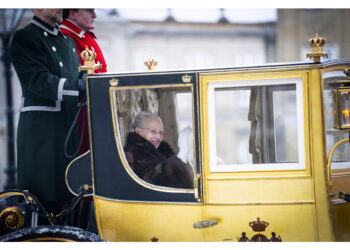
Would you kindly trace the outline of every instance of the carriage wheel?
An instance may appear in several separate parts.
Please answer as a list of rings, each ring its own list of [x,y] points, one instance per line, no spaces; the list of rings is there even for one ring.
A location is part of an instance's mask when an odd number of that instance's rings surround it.
[[[97,235],[90,232],[85,231],[79,228],[67,226],[37,226],[39,227],[26,228],[10,233],[0,237],[0,242],[45,242],[104,242],[104,240]]]

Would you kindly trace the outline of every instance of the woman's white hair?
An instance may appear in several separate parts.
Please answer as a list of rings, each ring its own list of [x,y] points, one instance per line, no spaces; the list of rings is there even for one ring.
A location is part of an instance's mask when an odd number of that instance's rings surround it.
[[[131,129],[134,130],[136,128],[143,128],[144,124],[144,121],[150,118],[155,118],[160,120],[161,122],[161,118],[156,114],[150,113],[151,112],[141,111],[143,112],[138,113],[135,118],[133,123],[131,125]]]

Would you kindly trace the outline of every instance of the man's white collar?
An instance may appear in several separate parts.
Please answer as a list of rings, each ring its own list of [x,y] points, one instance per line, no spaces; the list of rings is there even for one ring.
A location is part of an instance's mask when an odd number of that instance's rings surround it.
[[[83,37],[85,33],[84,31],[79,28],[77,24],[73,21],[69,19],[65,19],[74,25],[81,30],[80,32],[80,33],[75,32],[75,31],[70,28],[66,26],[61,24],[60,27],[61,28],[68,30],[76,35],[80,38],[84,38]]]
[[[59,31],[57,27],[55,25],[54,30],[51,30],[46,27],[37,21],[33,19],[32,18],[31,23],[39,27],[49,33],[56,36],[57,35]]]

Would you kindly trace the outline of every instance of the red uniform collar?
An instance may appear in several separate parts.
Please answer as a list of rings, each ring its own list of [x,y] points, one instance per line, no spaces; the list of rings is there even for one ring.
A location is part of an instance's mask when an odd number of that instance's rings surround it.
[[[73,33],[80,38],[83,38],[86,33],[90,34],[92,37],[96,39],[96,37],[94,33],[90,31],[86,32],[85,32],[82,30],[76,25],[71,21],[69,19],[65,19],[60,25],[60,29],[65,29]]]

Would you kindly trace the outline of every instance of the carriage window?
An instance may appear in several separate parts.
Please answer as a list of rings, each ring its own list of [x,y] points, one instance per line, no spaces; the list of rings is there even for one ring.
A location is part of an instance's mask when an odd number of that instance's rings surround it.
[[[349,138],[349,129],[338,129],[334,128],[335,126],[333,116],[334,100],[332,95],[332,91],[337,85],[331,83],[338,80],[342,80],[346,79],[344,72],[339,70],[334,71],[326,72],[324,82],[324,100],[325,120],[326,134],[327,152],[327,156],[332,148],[338,141]],[[350,149],[350,143],[343,143],[335,150],[332,159],[331,169],[338,169],[349,168],[350,156],[348,153]]]
[[[146,187],[151,188],[155,186],[162,187],[184,189],[193,189],[194,166],[192,130],[192,119],[193,108],[192,91],[191,86],[182,86],[169,87],[137,88],[118,87],[114,92],[114,100],[116,116],[115,123],[117,130],[116,137],[119,148],[123,148],[125,168],[130,175],[138,182]],[[157,116],[150,115],[155,113]]]
[[[302,103],[301,79],[286,79],[282,80],[231,82],[210,82],[208,88],[209,92],[209,120],[210,167],[212,172],[241,171],[304,169],[303,136],[303,126]]]

